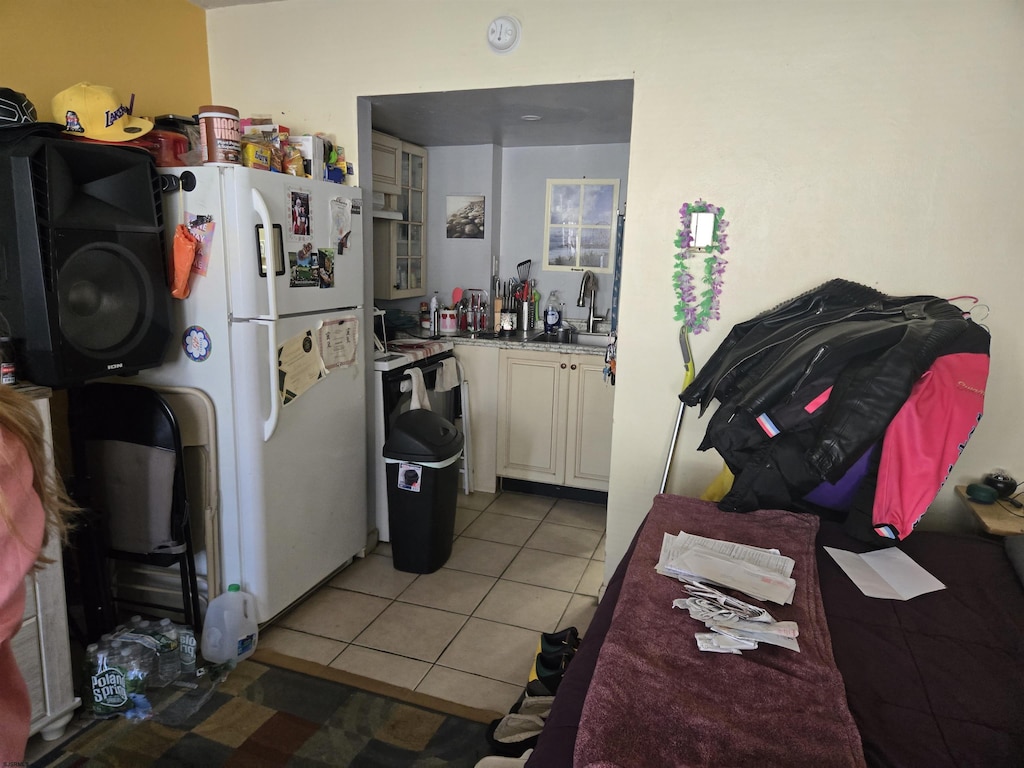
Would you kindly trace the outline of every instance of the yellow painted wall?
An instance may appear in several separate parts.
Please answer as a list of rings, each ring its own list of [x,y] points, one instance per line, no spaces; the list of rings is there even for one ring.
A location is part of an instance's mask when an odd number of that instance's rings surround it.
[[[0,0],[0,85],[24,92],[35,104],[40,120],[53,120],[50,105],[53,95],[82,80],[114,88],[126,104],[134,92],[134,113],[140,117],[171,113],[193,115],[199,105],[210,103],[210,88],[205,11],[183,0]]]

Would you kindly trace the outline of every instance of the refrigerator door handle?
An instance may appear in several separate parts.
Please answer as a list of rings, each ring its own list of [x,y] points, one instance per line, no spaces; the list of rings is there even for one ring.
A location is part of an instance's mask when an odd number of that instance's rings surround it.
[[[268,269],[266,278],[269,315],[260,315],[253,321],[267,327],[268,347],[268,366],[270,401],[270,413],[263,426],[264,442],[269,442],[275,431],[280,417],[279,377],[277,367],[278,358],[276,324],[278,317],[276,289],[276,277],[273,269]],[[272,232],[269,210],[265,201],[257,189],[253,188],[252,193],[253,206],[262,223],[264,232],[268,234]],[[275,254],[270,253],[267,264],[276,263]],[[273,249],[273,237],[267,237],[268,249]]]
[[[251,190],[254,209],[261,220],[266,239],[268,252],[274,249],[274,241],[270,235],[273,231],[271,223],[269,210],[265,201],[258,190],[254,188]],[[266,279],[268,302],[268,315],[257,315],[257,320],[274,321],[279,320],[277,307],[276,280],[274,269],[268,267]],[[276,254],[268,253],[267,265],[276,264]],[[276,351],[273,356],[276,360]]]
[[[255,319],[250,321],[267,327],[268,349],[268,361],[267,372],[269,376],[270,412],[263,426],[263,436],[264,442],[269,442],[275,431],[278,424],[281,406],[279,392],[279,375],[277,363],[278,357],[277,327],[274,321]]]

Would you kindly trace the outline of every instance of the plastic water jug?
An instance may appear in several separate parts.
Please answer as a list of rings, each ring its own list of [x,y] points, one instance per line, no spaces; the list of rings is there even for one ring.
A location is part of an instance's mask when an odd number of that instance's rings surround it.
[[[231,661],[238,662],[248,657],[255,651],[258,641],[258,627],[255,617],[255,602],[253,597],[240,589],[239,584],[231,584],[226,592],[213,599],[208,606],[202,630],[201,653],[206,662],[219,664]]]

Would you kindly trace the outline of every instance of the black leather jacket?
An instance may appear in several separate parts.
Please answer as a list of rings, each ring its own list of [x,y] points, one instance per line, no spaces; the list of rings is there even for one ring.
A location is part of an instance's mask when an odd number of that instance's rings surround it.
[[[859,284],[837,278],[734,327],[680,398],[689,406],[700,405],[702,414],[714,398],[722,403],[708,427],[701,449],[717,448],[743,487],[739,474],[749,467],[760,478],[746,497],[724,504],[741,511],[767,505],[786,507],[786,498],[799,498],[823,480],[835,482],[884,434],[886,427],[909,396],[912,386],[940,355],[973,325],[954,304],[933,296],[893,297]],[[770,438],[756,420],[770,410],[787,421],[782,434]],[[831,385],[827,404],[812,413],[804,410],[809,401]],[[988,352],[988,335],[982,331],[978,342]]]

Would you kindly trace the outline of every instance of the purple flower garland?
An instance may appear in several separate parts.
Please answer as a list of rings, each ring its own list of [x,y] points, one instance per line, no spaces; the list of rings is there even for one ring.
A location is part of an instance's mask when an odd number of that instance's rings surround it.
[[[724,270],[728,262],[721,256],[728,248],[725,230],[729,224],[724,218],[724,208],[699,200],[694,203],[684,203],[680,210],[681,228],[677,233],[675,245],[678,250],[676,254],[676,268],[673,274],[674,289],[678,291],[679,297],[675,307],[675,320],[683,322],[687,330],[695,334],[707,329],[711,320],[719,318],[719,299],[722,290]],[[691,227],[693,213],[713,213],[715,221],[711,244],[702,248],[694,248]],[[700,252],[705,253],[703,275],[700,281],[707,287],[698,294],[693,277],[686,262]]]

